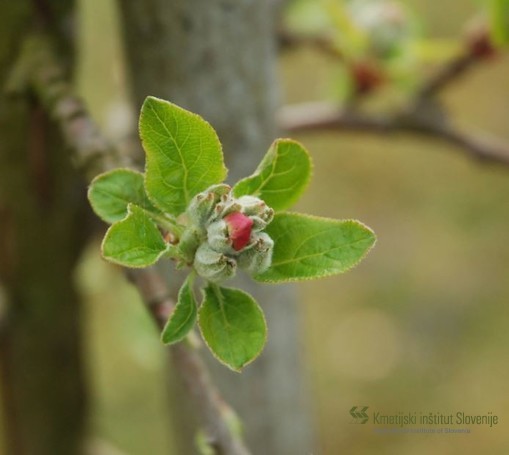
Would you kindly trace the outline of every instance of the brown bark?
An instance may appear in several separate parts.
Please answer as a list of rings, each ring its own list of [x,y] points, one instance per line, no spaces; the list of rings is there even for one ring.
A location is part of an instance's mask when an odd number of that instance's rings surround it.
[[[85,201],[82,184],[72,170],[67,151],[51,120],[29,92],[24,90],[23,67],[15,67],[23,39],[30,29],[47,21],[58,35],[58,26],[73,2],[59,2],[61,9],[53,16],[43,8],[43,2],[3,2],[0,17],[0,114],[0,254],[0,277],[7,304],[0,326],[0,360],[6,446],[5,453],[16,455],[70,455],[80,453],[86,417],[86,399],[80,335],[80,303],[73,282],[73,270],[85,240],[84,219]],[[6,85],[18,92],[15,96],[5,91]]]
[[[57,50],[47,34],[38,33],[27,38],[23,53],[27,86],[31,88],[44,111],[48,113],[54,121],[61,135],[66,141],[75,168],[81,173],[91,179],[99,172],[103,172],[113,167],[133,166],[131,157],[127,150],[118,150],[111,146],[106,138],[102,135],[90,115],[84,102],[77,96],[70,83]],[[171,348],[175,370],[183,381],[188,398],[203,429],[202,440],[209,448],[213,448],[215,453],[227,455],[244,455],[248,453],[241,437],[231,424],[233,411],[221,396],[211,379],[208,371],[197,351],[191,344],[179,343]],[[163,328],[174,306],[167,284],[160,274],[153,268],[147,269],[133,269],[126,271],[128,277],[136,287],[159,328]]]

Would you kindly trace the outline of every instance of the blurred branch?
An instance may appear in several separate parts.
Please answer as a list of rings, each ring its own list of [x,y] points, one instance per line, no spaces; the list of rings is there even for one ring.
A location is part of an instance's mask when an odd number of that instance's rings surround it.
[[[441,91],[446,88],[469,70],[474,67],[479,63],[479,58],[476,56],[469,53],[464,53],[452,59],[444,65],[426,81],[416,95],[416,99],[419,100],[430,98],[437,95]]]
[[[101,134],[97,126],[90,116],[82,99],[74,93],[72,86],[68,79],[65,68],[52,51],[52,45],[50,39],[40,34],[33,34],[26,38],[21,50],[19,58],[6,85],[5,89],[10,96],[23,96],[28,94],[35,97],[58,125],[67,144],[72,152],[72,156],[75,166],[85,174],[89,180],[99,173],[119,165],[124,166],[130,164],[127,155],[121,156]]]
[[[33,95],[47,111],[58,125],[72,152],[76,168],[90,179],[99,173],[115,167],[128,166],[133,161],[128,154],[120,153],[104,138],[90,115],[83,101],[74,92],[51,41],[46,35],[36,34],[27,39],[15,69],[16,77],[10,80],[23,80],[23,84],[8,84],[7,90],[12,96]],[[234,429],[232,423],[233,411],[223,399],[212,382],[207,368],[195,349],[184,341],[170,348],[176,371],[181,377],[198,413],[210,449],[215,453],[225,455],[245,455],[249,453],[241,438]],[[163,327],[174,306],[170,292],[162,276],[154,269],[126,270],[127,277],[137,288],[148,310],[159,327]]]
[[[337,46],[335,46],[330,38],[326,36],[307,35],[294,33],[287,29],[280,27],[277,33],[277,39],[280,46],[284,49],[290,49],[301,46],[309,46],[317,49],[326,54],[335,58],[342,59],[343,55]]]
[[[490,40],[488,29],[484,23],[477,24],[469,30],[465,38],[465,46],[462,52],[445,63],[425,81],[414,97],[417,102],[424,99],[430,99],[446,88],[453,82],[480,63],[493,56],[496,52]],[[353,62],[345,60],[343,53],[334,43],[331,38],[325,35],[319,35],[296,33],[281,26],[277,33],[278,41],[283,48],[292,48],[302,46],[310,46],[327,55],[335,57],[338,61],[342,61],[350,66]]]
[[[459,55],[452,58],[448,61],[436,72],[427,79],[415,96],[417,102],[424,100],[433,98],[470,70],[489,59],[495,56],[498,52],[493,43],[488,25],[483,21],[475,19],[468,23],[463,40],[463,50]]]
[[[446,63],[426,80],[405,109],[394,113],[372,115],[359,112],[357,107],[358,95],[342,105],[324,102],[303,104],[283,107],[278,114],[279,124],[282,129],[289,132],[327,130],[340,130],[361,131],[381,134],[404,133],[412,133],[442,140],[455,146],[471,157],[484,161],[509,165],[509,144],[480,132],[475,133],[461,130],[451,124],[441,104],[435,98],[443,90],[447,88],[460,77],[480,63],[496,55],[496,50],[493,46],[487,26],[483,23],[475,23],[466,31],[464,51]],[[342,58],[340,53],[327,38],[293,34],[281,29],[279,36],[282,43],[291,46],[310,45],[330,55],[335,53],[337,58]],[[370,89],[361,95],[372,94]]]
[[[229,405],[225,402],[212,382],[206,366],[196,350],[184,341],[171,346],[171,350],[173,361],[179,373],[190,396],[194,402],[195,408],[200,410],[203,429],[206,435],[208,445],[218,454],[245,455],[249,453],[240,437],[232,427],[232,422],[236,417]],[[137,288],[146,305],[160,329],[164,328],[166,322],[174,307],[174,302],[163,277],[153,268],[145,269],[130,269],[126,271],[127,276]]]
[[[458,147],[469,156],[483,161],[503,164],[509,166],[509,145],[499,140],[489,137],[483,133],[473,133],[460,130],[439,117],[425,114],[420,110],[409,112],[404,112],[391,116],[372,115],[364,114],[354,111],[343,111],[334,103],[322,102],[318,103],[305,103],[297,105],[283,107],[278,114],[279,127],[288,132],[313,131],[360,131],[381,134],[408,133],[417,134],[442,140]]]

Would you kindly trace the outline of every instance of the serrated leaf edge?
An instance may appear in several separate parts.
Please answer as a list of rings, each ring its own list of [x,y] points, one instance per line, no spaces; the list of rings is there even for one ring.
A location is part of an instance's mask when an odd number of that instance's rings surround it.
[[[143,173],[132,169],[123,167],[119,167],[99,174],[92,179],[88,186],[87,193],[87,197],[88,201],[94,212],[100,219],[108,224],[113,225],[113,223],[107,220],[97,212],[95,204],[90,197],[93,187],[93,186],[98,180],[118,171],[127,171],[128,173],[135,174],[142,176],[143,182],[145,182]],[[115,222],[122,221],[119,220]],[[145,189],[145,183],[144,186]]]
[[[228,173],[228,169],[224,162],[224,153],[221,141],[220,140],[214,127],[203,117],[193,112],[179,106],[169,101],[153,96],[147,96],[142,105],[138,122],[138,130],[142,147],[144,151],[146,159],[145,161],[144,184],[145,191],[149,200],[156,208],[164,213],[167,213],[176,217],[177,217],[186,211],[179,213],[173,213],[162,207],[159,204],[153,197],[148,189],[146,182],[147,176],[147,170],[149,159],[149,155],[146,150],[144,140],[141,133],[141,127],[142,119],[145,114],[143,108],[148,100],[152,100],[169,104],[177,109],[186,113],[193,117],[195,117],[208,125],[213,132],[218,143],[219,144],[222,157],[222,173],[223,171],[222,183],[226,180]],[[191,199],[201,191],[189,196],[190,200],[185,202],[187,206]]]
[[[168,346],[172,345],[183,340],[188,334],[192,329],[192,328],[186,333],[178,338],[170,342],[164,341],[164,335],[167,328],[171,321],[174,316],[180,301],[180,295],[183,291],[185,286],[189,286],[189,290],[192,298],[195,310],[193,313],[195,318],[195,322],[196,324],[198,313],[196,299],[193,292],[191,275],[190,273],[180,288],[179,293],[177,298],[177,302],[164,327],[161,333],[160,339],[162,343]],[[187,317],[186,322],[190,319]],[[192,317],[193,315],[189,316]]]
[[[200,332],[202,338],[207,347],[214,358],[227,367],[231,370],[237,373],[241,373],[243,368],[250,364],[260,356],[264,349],[267,343],[268,339],[268,327],[264,311],[256,300],[252,295],[241,289],[237,288],[227,288],[234,290],[239,291],[250,297],[252,299],[260,313],[263,321],[265,330],[265,334],[262,347],[256,355],[251,359],[243,364],[238,368],[236,368],[229,364],[224,361],[223,359],[219,358],[211,347],[203,334],[200,321],[201,311],[203,307],[205,300],[205,287],[202,290],[203,299],[199,309],[198,308],[197,322]]]
[[[126,265],[126,264],[104,255],[104,245],[109,232],[113,227],[119,223],[126,221],[129,216],[132,215],[131,206],[139,207],[135,204],[129,203],[126,216],[122,219],[110,225],[103,238],[101,242],[100,249],[102,258],[108,262],[128,268],[139,269],[148,267],[156,263],[163,255],[167,253],[172,244],[166,244],[166,248],[159,253],[154,261],[143,265]],[[151,218],[147,216],[151,223],[158,229],[157,223],[156,225]]]
[[[261,280],[259,275],[254,275],[252,279],[262,284],[287,283],[308,281],[312,280],[325,278],[342,274],[347,272],[354,268],[364,259],[377,243],[377,237],[374,231],[364,223],[354,219],[347,219],[339,220],[332,218],[324,217],[296,212],[278,212],[282,214],[294,214],[312,219],[332,221],[339,223],[352,223],[361,227],[370,232],[373,236],[373,243],[366,250],[363,255],[359,257],[359,259],[344,270],[340,272],[332,272],[320,274],[311,277],[295,278],[291,278],[279,280],[268,279],[266,280]]]
[[[310,166],[308,175],[306,179],[303,183],[303,185],[299,195],[299,197],[303,194],[309,185],[311,180],[314,175],[314,163],[312,159],[311,155],[305,146],[300,142],[290,138],[276,138],[272,143],[269,148],[269,152],[272,149],[277,147],[279,143],[286,143],[290,142],[299,146],[305,153],[308,158]],[[238,197],[235,193],[235,187],[239,184],[252,178],[260,175],[262,171],[260,167],[266,155],[265,154],[261,161],[253,173],[250,175],[241,179],[233,185],[232,192],[236,197]],[[293,205],[297,202],[298,198],[287,207],[282,209],[274,209],[277,213],[282,213],[288,208]],[[249,194],[259,197],[259,193],[257,194]]]

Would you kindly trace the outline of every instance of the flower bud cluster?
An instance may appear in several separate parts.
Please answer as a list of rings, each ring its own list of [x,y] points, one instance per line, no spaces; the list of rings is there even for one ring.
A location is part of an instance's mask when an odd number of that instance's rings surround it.
[[[193,253],[193,265],[198,274],[211,281],[219,282],[234,276],[238,266],[251,274],[261,273],[270,267],[272,258],[273,240],[263,230],[272,220],[274,211],[261,200],[252,196],[243,196],[235,199],[231,193],[231,187],[225,184],[211,186],[205,191],[196,195],[191,202],[187,211],[187,215],[190,225],[181,240],[194,244]]]
[[[389,58],[400,52],[402,47],[412,36],[412,25],[409,17],[401,2],[390,0],[375,2],[363,0],[353,0],[349,5],[349,10],[355,24],[366,34],[369,41],[370,49],[373,52],[374,56],[382,59]]]

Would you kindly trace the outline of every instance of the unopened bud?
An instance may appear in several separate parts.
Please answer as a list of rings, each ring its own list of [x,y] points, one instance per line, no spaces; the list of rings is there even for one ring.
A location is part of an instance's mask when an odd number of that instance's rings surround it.
[[[231,189],[230,185],[222,184],[212,186],[205,191],[197,194],[191,201],[186,213],[191,223],[201,227],[213,214],[214,209],[224,196],[225,197],[230,191]]]
[[[242,207],[242,212],[247,215],[265,216],[264,215],[268,208],[265,202],[260,199],[253,196],[242,196],[236,200]]]
[[[241,205],[229,195],[225,195],[222,199],[214,208],[214,212],[211,217],[210,221],[212,221],[223,218],[228,214],[241,211]]]
[[[240,251],[250,242],[253,223],[252,219],[240,212],[233,212],[226,216],[224,219],[227,225],[229,240],[230,238],[232,246],[235,251]]]
[[[468,24],[466,31],[466,42],[467,50],[470,56],[479,60],[488,59],[495,56],[498,53],[490,35],[490,32],[484,21],[477,18],[475,20]]]
[[[351,15],[354,22],[367,36],[371,50],[377,58],[390,58],[400,53],[403,47],[413,35],[413,29],[410,17],[401,3],[390,0],[378,1],[378,2],[358,0],[349,2]]]
[[[187,227],[180,237],[179,248],[183,257],[182,265],[193,264],[195,271],[205,279],[216,282],[221,282],[235,275],[238,261],[242,262],[242,267],[248,272],[254,274],[261,273],[271,265],[273,242],[267,234],[261,232],[273,220],[274,212],[263,200],[253,196],[243,196],[237,199],[232,196],[231,187],[224,184],[212,186],[205,191],[196,195],[192,200],[186,213],[189,223]]]
[[[384,77],[379,68],[376,67],[374,63],[366,61],[361,61],[354,64],[351,69],[356,94],[365,95],[370,93],[381,85],[384,81]]]
[[[213,250],[207,243],[204,243],[197,249],[194,260],[194,268],[199,275],[208,280],[215,282],[221,282],[234,276],[236,272],[237,265],[235,260]]]
[[[265,228],[273,219],[274,213],[273,209],[267,206],[265,202],[255,197],[251,196],[243,196],[236,200],[241,207],[242,213],[249,216],[254,222],[253,228],[255,231],[259,231]]]
[[[225,220],[221,219],[212,223],[211,223],[207,229],[207,237],[209,245],[215,250],[222,253],[233,252],[232,247],[232,242],[229,237],[228,226]]]
[[[242,252],[238,257],[238,265],[247,272],[254,275],[257,274],[262,273],[270,267],[272,259],[272,255],[274,243],[272,239],[265,233],[259,233],[253,247],[252,247]]]
[[[193,260],[196,251],[200,243],[203,241],[204,235],[201,229],[191,224],[182,234],[178,246],[179,249],[186,261],[186,262],[191,263]]]

